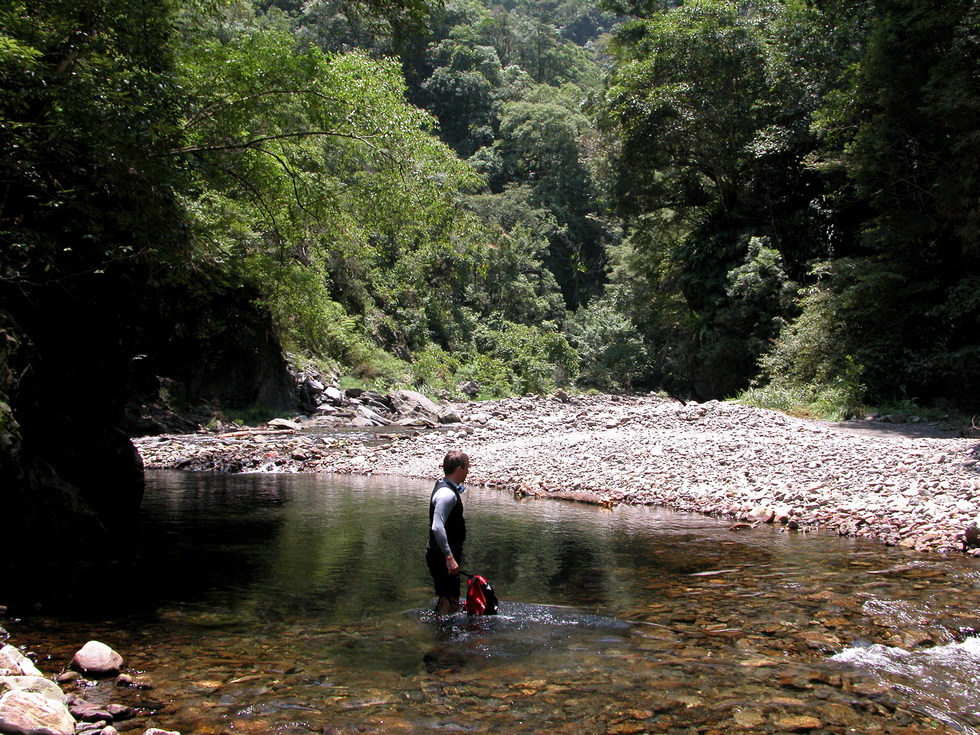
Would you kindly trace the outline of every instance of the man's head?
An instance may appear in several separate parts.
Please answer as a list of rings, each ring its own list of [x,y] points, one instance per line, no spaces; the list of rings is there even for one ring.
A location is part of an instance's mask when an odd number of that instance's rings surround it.
[[[446,477],[452,478],[455,475],[462,475],[465,480],[465,474],[469,467],[469,458],[467,454],[460,451],[454,450],[447,453],[443,461],[443,469]]]

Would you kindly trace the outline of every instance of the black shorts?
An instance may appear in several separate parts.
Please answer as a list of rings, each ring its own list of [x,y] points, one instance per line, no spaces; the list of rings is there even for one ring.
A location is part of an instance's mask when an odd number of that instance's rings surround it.
[[[460,598],[461,588],[461,578],[460,574],[450,575],[447,569],[445,557],[440,550],[426,549],[426,562],[433,580],[434,589],[437,596],[450,598],[454,600]],[[462,565],[462,551],[453,554],[458,564]]]

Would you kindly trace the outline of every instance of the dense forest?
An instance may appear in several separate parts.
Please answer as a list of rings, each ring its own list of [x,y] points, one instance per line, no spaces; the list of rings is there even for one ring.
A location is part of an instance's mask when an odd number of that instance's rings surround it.
[[[118,428],[134,396],[226,407],[287,406],[291,401],[286,361],[313,364],[347,382],[454,394],[461,381],[475,381],[483,398],[573,386],[607,391],[664,390],[683,398],[736,398],[812,415],[841,416],[862,406],[907,402],[974,408],[980,389],[980,6],[971,0],[770,0],[669,2],[635,0],[5,0],[0,5],[0,392],[4,478],[53,477],[84,487],[105,460],[132,452]],[[112,482],[104,484],[91,507],[118,508]]]
[[[449,390],[471,378],[489,395],[546,390],[573,382],[600,389],[661,388],[700,398],[733,396],[754,384],[812,396],[843,391],[850,402],[902,398],[969,400],[978,387],[978,76],[978,12],[974,3],[860,2],[629,2],[453,0],[449,2],[140,2],[5,2],[2,18],[3,297],[15,320],[100,318],[78,328],[95,349],[119,350],[128,380],[155,375],[190,379],[176,343],[193,343],[202,361],[215,363],[237,338],[239,309],[267,339],[357,379]]]

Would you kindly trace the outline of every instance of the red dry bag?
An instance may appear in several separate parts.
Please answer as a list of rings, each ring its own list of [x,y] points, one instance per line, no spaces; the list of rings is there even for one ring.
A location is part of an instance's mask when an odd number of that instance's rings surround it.
[[[478,575],[469,575],[465,606],[466,612],[471,615],[493,615],[497,613],[498,601],[492,586],[486,579]]]

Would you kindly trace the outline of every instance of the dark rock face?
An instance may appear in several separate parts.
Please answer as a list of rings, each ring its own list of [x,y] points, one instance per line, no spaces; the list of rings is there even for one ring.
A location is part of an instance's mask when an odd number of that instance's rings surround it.
[[[171,381],[168,389],[169,399],[191,406],[207,403],[223,408],[239,408],[258,406],[270,409],[295,409],[296,389],[284,358],[281,345],[272,327],[271,317],[255,304],[259,293],[247,287],[209,283],[207,287],[193,294],[183,289],[171,289],[161,295],[170,309],[152,328],[155,334],[147,343],[140,375],[144,389],[149,384],[149,393],[160,389],[158,378],[164,376]]]
[[[143,488],[142,463],[131,442],[97,421],[97,417],[86,423],[69,400],[65,410],[56,411],[50,394],[62,395],[45,380],[43,359],[37,347],[5,311],[0,314],[0,483],[0,497],[13,541],[41,556],[48,550],[54,556],[58,551],[47,539],[91,545],[104,539],[111,523],[106,520],[125,510],[138,510]],[[113,510],[101,518],[97,509]]]
[[[146,292],[140,300],[130,278],[128,290],[118,283],[67,295],[54,288],[9,294],[0,313],[0,504],[8,521],[8,543],[30,550],[37,559],[72,558],[119,548],[124,542],[119,533],[136,526],[144,487],[142,459],[124,430],[127,403],[142,387],[167,381],[186,402],[207,401],[223,407],[259,405],[275,408],[294,405],[294,387],[268,316],[254,306],[254,292],[204,283],[196,296],[183,295],[174,288]]]

